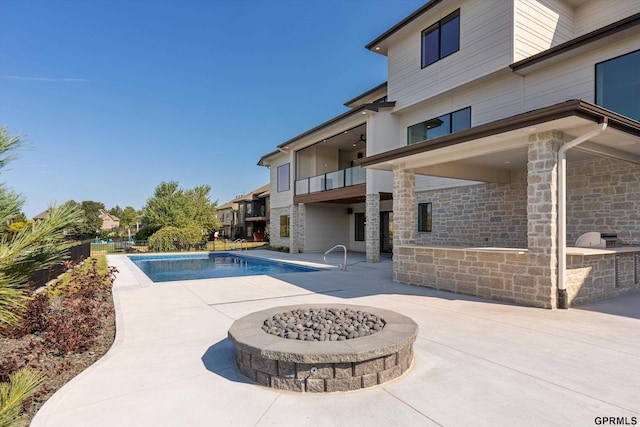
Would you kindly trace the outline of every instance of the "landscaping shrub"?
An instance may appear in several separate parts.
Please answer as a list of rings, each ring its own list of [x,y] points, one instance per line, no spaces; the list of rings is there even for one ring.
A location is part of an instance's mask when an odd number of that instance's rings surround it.
[[[203,237],[200,229],[193,227],[180,228],[168,226],[161,229],[148,238],[148,244],[149,250],[159,252],[166,252],[192,249],[203,242]]]
[[[135,238],[136,241],[143,241],[148,240],[150,236],[151,236],[159,230],[159,228],[157,227],[152,227],[146,226],[144,227],[143,227],[136,233]]]
[[[22,418],[19,425],[26,425],[37,410],[54,392],[80,372],[85,369],[107,351],[113,341],[115,328],[113,302],[111,296],[111,288],[117,270],[107,265],[105,256],[97,258],[90,258],[66,273],[57,281],[32,298],[25,309],[21,313],[23,320],[19,326],[7,327],[0,331],[0,383],[7,383],[11,376],[25,368],[46,374],[43,388],[31,398],[26,400],[21,410]]]

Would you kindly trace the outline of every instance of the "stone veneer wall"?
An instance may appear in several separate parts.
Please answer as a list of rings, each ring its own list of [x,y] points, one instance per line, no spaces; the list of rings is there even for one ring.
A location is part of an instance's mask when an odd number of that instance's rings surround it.
[[[626,162],[611,159],[599,158],[598,159],[568,163],[567,170],[567,242],[570,247],[581,234],[592,231],[603,232],[616,232],[629,231],[633,233],[632,240],[640,242],[640,166]],[[629,239],[627,232],[621,235],[625,240]]]
[[[551,131],[528,135],[526,182],[521,178],[514,180],[513,192],[509,190],[511,185],[500,186],[489,184],[438,194],[452,194],[458,198],[458,207],[466,201],[471,209],[451,213],[452,232],[458,235],[441,241],[441,245],[469,244],[474,246],[472,240],[477,233],[479,224],[488,224],[475,217],[470,220],[472,228],[465,229],[467,220],[459,215],[469,214],[488,197],[491,201],[491,212],[520,212],[515,216],[514,239],[526,238],[525,244],[494,243],[490,246],[520,246],[528,249],[519,254],[515,251],[484,251],[476,249],[419,247],[415,243],[428,244],[415,238],[417,197],[410,197],[415,187],[411,180],[415,173],[403,164],[394,164],[394,225],[401,235],[394,235],[394,281],[422,285],[451,291],[546,308],[555,308],[557,304],[557,193],[557,150],[564,137],[561,132]],[[504,223],[504,217],[497,217],[492,221],[489,214],[489,224],[496,222],[493,230],[509,229]],[[475,197],[462,196],[467,192],[473,192]],[[468,237],[457,231],[455,227],[460,227]],[[487,215],[486,205],[481,215]],[[525,209],[524,223],[521,209]],[[513,238],[506,235],[504,241]],[[502,197],[504,207],[499,205]],[[396,206],[405,209],[396,211]]]
[[[569,302],[575,304],[601,299],[619,296],[640,290],[640,282],[638,282],[638,260],[640,260],[640,253],[625,253],[612,255],[567,256],[567,268],[566,283]]]
[[[322,363],[299,363],[269,359],[236,348],[236,365],[244,376],[257,383],[267,387],[291,391],[320,393],[327,392],[350,391],[382,384],[400,376],[410,368],[413,358],[413,348],[411,344],[399,349],[396,353],[368,360],[356,362]]]
[[[544,274],[545,268],[535,264],[535,258],[525,251],[521,253],[509,252],[484,252],[472,249],[452,248],[443,249],[414,246],[400,248],[394,252],[394,282],[414,284],[463,294],[480,296],[488,298],[544,308],[552,308],[552,303],[547,292],[539,286],[538,278]]]
[[[380,197],[379,193],[366,195],[366,218],[371,219],[366,222],[365,230],[366,252],[366,261],[374,263],[379,262],[380,258]]]
[[[432,202],[432,232],[417,232],[416,243],[423,245],[470,246],[480,247],[489,246],[527,248],[527,177],[526,170],[512,172],[512,182],[508,184],[499,184],[493,183],[416,193],[416,203]]]
[[[280,216],[286,215],[290,215],[291,207],[285,207],[283,208],[272,208],[270,211],[270,246],[281,246],[290,247],[290,237],[280,237]],[[290,234],[293,230],[290,222]]]

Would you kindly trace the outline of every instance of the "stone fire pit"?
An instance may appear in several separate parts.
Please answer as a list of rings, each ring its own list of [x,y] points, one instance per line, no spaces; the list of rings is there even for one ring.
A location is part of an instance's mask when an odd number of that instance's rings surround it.
[[[240,372],[254,382],[272,388],[302,392],[330,392],[356,390],[384,383],[400,376],[411,366],[413,359],[413,343],[417,336],[418,326],[412,319],[394,312],[374,307],[337,304],[315,304],[277,307],[253,313],[235,321],[227,334],[236,347],[236,364]],[[343,329],[352,328],[339,339],[330,335],[339,333],[332,329],[326,340],[314,341],[311,333],[307,333],[299,326],[299,333],[282,332],[287,338],[272,334],[279,332],[272,326],[279,321],[283,313],[295,313],[301,326],[308,325],[313,330],[311,323],[319,323],[317,315],[321,310],[341,316],[340,323],[347,317],[353,317],[354,324],[346,324]],[[315,321],[306,322],[302,312],[314,315]],[[323,329],[316,325],[316,337],[320,336]],[[359,313],[360,324],[352,314]],[[326,319],[332,319],[332,323],[338,322],[327,314]],[[367,336],[363,333],[363,329],[370,329]],[[270,328],[264,325],[271,325],[271,333],[264,331]]]

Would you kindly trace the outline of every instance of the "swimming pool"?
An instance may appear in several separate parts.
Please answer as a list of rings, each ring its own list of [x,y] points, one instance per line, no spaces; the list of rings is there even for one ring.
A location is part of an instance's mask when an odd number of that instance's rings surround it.
[[[258,275],[268,275],[299,272],[309,272],[318,271],[317,269],[238,255],[227,253],[210,253],[206,254],[176,255],[132,256],[128,257],[154,282],[159,282],[200,279]]]

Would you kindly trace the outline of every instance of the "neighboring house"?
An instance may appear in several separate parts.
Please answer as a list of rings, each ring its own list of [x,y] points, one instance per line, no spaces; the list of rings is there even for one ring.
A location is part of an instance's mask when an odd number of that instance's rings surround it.
[[[101,208],[99,211],[99,217],[102,221],[101,230],[109,231],[118,229],[120,226],[120,222],[119,218],[115,216],[110,214]]]
[[[270,195],[269,184],[267,184],[249,193],[238,197],[230,202],[237,205],[237,229],[234,238],[244,238],[248,240],[260,241],[264,241],[268,230],[269,223]]]
[[[218,230],[220,234],[219,238],[230,238],[236,235],[237,215],[238,207],[237,203],[227,202],[217,208],[216,215],[221,224],[221,228],[222,229]]]
[[[346,103],[350,110],[278,146],[277,150],[263,156],[258,164],[271,168],[271,241],[288,246],[292,252],[325,250],[335,244],[344,244],[351,250],[366,251],[367,261],[378,261],[380,251],[394,249],[393,280],[545,308],[565,307],[573,303],[623,294],[640,289],[640,247],[631,245],[620,248],[573,248],[575,240],[586,232],[617,233],[629,243],[640,242],[640,15],[640,1],[579,0],[432,0],[368,44],[365,48],[388,58],[388,82]]]
[[[45,220],[48,215],[48,210],[45,210],[32,218],[34,222]]]

